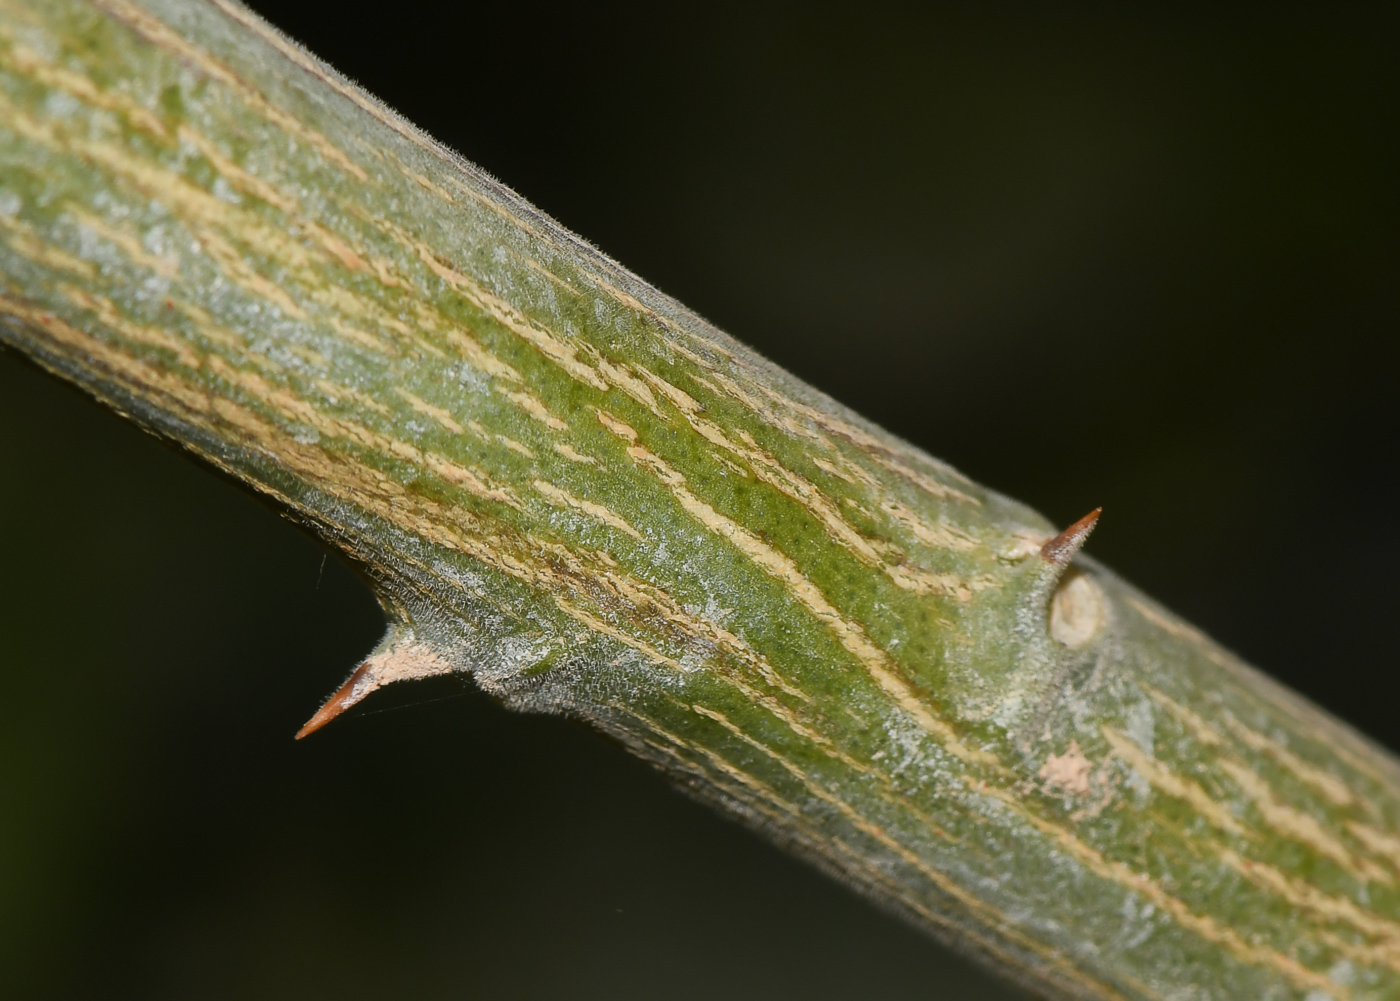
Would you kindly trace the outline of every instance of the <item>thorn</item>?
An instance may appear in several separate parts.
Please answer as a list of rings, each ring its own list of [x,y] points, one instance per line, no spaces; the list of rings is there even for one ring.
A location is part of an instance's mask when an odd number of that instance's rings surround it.
[[[452,673],[453,665],[434,648],[416,640],[411,629],[392,623],[377,647],[295,735],[298,740],[318,730],[378,689],[396,682]]]
[[[357,684],[371,668],[370,662],[366,661],[357,668],[344,683],[301,728],[295,735],[295,739],[299,740],[320,729],[354,705],[359,699],[354,697],[354,691]]]
[[[1077,521],[1055,537],[1044,543],[1040,550],[1040,557],[1047,563],[1056,568],[1064,567],[1083,545],[1095,526],[1102,512],[1101,506]]]

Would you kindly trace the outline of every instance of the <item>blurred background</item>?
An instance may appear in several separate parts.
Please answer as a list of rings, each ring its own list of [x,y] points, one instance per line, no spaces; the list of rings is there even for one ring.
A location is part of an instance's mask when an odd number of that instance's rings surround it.
[[[1396,394],[1398,41],[1393,25],[1319,4],[1306,11],[984,5],[694,5],[395,3],[371,10],[322,0],[258,0],[253,7],[392,105],[656,285],[836,398],[1063,525],[1103,504],[1090,552],[1248,658],[1389,746],[1400,749],[1396,643],[1400,564],[1400,394]],[[683,798],[619,749],[575,723],[514,715],[448,680],[378,697],[308,742],[290,736],[379,636],[380,612],[353,573],[265,506],[6,353],[0,359],[0,996],[19,998],[286,999],[1013,998],[992,979],[732,824]]]

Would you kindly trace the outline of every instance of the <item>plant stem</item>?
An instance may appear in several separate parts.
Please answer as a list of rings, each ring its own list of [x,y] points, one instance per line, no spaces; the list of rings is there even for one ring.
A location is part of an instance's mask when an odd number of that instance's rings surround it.
[[[383,643],[303,729],[308,734],[383,684],[461,671],[517,709],[574,714],[605,730],[699,795],[1033,989],[1051,997],[1380,998],[1400,995],[1400,769],[1381,749],[1254,671],[1078,552],[1098,513],[1063,531],[841,408],[706,324],[423,135],[230,0],[0,0],[0,340],[276,501],[367,570],[392,623]]]

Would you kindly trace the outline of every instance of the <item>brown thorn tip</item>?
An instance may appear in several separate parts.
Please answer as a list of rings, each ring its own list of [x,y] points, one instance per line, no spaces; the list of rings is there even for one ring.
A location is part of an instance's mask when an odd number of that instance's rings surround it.
[[[320,729],[351,707],[357,700],[352,699],[354,688],[371,666],[367,662],[360,665],[345,682],[297,732],[294,739],[299,740]]]
[[[1055,566],[1062,566],[1070,560],[1083,544],[1095,526],[1102,512],[1102,507],[1098,507],[1080,519],[1043,545],[1040,551],[1041,558]]]

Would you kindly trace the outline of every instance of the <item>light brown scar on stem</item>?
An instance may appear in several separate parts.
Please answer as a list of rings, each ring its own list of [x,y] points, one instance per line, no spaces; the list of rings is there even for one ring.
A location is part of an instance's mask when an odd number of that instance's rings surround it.
[[[1050,755],[1037,774],[1047,785],[1058,788],[1072,795],[1079,796],[1087,794],[1090,790],[1089,776],[1093,765],[1082,752],[1076,741],[1072,741],[1066,753],[1062,755]]]

